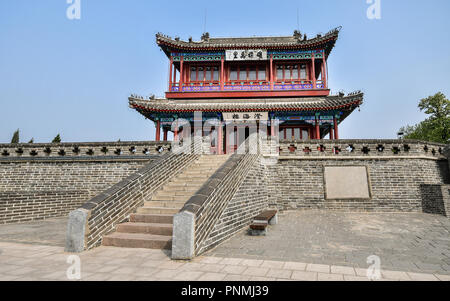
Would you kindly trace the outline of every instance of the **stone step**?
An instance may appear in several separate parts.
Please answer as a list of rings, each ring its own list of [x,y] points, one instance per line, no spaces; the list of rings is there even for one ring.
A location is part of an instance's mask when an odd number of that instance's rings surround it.
[[[182,185],[175,184],[171,185],[165,185],[162,190],[163,191],[172,191],[170,192],[179,191],[183,191],[195,193],[198,189],[196,184],[196,186],[188,186]]]
[[[211,172],[187,172],[182,174],[181,174],[176,177],[176,179],[188,177],[196,177],[203,178],[208,177],[214,174]]]
[[[171,236],[173,232],[173,224],[149,223],[143,223],[129,222],[118,225],[117,232],[124,233],[138,233],[149,234],[160,235]]]
[[[206,177],[210,176],[214,174],[214,172],[208,171],[190,171],[179,175],[182,176],[206,176]]]
[[[130,217],[130,222],[143,223],[155,223],[168,224],[172,224],[173,222],[173,214],[131,214]]]
[[[207,170],[211,171],[216,169],[222,165],[221,163],[209,164],[208,165],[204,164],[195,164],[190,166],[185,170],[188,171],[201,169],[199,170]]]
[[[161,190],[154,194],[154,197],[156,197],[151,199],[153,200],[162,200],[159,198],[163,198],[167,197],[169,198],[177,196],[188,197],[192,196],[194,193],[195,192],[185,191],[167,191]],[[169,201],[172,199],[167,199],[165,200]],[[158,199],[155,199],[156,198]],[[164,202],[164,199],[163,200]]]
[[[174,195],[166,196],[158,196],[154,195],[151,200],[152,201],[170,201],[181,202],[185,202],[191,197],[179,196]]]
[[[155,207],[142,207],[137,210],[138,215],[139,214],[175,214],[179,212],[182,207],[178,208],[173,208]]]
[[[159,249],[171,249],[172,243],[172,236],[167,236],[150,234],[132,233],[124,233],[116,232],[111,234],[104,237],[102,244],[105,246],[110,246],[130,248],[136,248]]]
[[[144,207],[159,207],[176,208],[181,208],[184,206],[185,202],[166,201],[147,201],[145,202],[144,203]]]

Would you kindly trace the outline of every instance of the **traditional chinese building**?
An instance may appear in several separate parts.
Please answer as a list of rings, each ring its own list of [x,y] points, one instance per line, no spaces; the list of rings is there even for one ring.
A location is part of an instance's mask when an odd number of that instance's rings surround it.
[[[260,122],[267,124],[267,135],[279,135],[280,139],[295,140],[322,139],[328,135],[332,139],[339,139],[339,126],[363,101],[363,93],[354,93],[347,96],[342,95],[331,96],[328,84],[328,71],[327,60],[338,38],[340,27],[310,39],[296,30],[293,36],[283,37],[217,38],[210,38],[208,33],[204,34],[200,41],[173,39],[160,33],[156,35],[157,44],[165,53],[169,61],[168,89],[164,99],[146,98],[134,96],[129,97],[130,106],[149,119],[155,122],[157,141],[161,140],[161,129],[166,141],[169,131],[174,132],[174,139],[179,139],[184,126],[173,126],[174,120],[182,120],[189,123],[193,129],[194,112],[202,112],[204,126],[207,120],[216,120],[221,122],[208,126],[203,135],[211,135],[212,147],[213,152],[219,154],[233,152],[240,140],[239,127],[246,127],[255,123],[258,131]],[[246,137],[249,131],[244,131]]]

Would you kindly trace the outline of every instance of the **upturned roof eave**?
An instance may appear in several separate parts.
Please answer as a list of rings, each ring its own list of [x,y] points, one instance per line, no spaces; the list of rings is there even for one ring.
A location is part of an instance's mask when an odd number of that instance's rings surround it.
[[[302,100],[295,101],[255,101],[246,103],[238,102],[232,102],[228,101],[211,103],[193,103],[191,100],[190,103],[181,103],[164,99],[160,100],[149,100],[137,99],[133,97],[129,97],[129,104],[131,108],[138,110],[143,110],[148,112],[163,113],[191,113],[196,111],[211,112],[227,112],[246,111],[250,112],[263,111],[300,111],[343,110],[351,108],[355,108],[363,104],[363,93],[344,97],[321,97],[306,101]]]
[[[278,49],[284,49],[295,50],[308,49],[325,48],[327,56],[330,54],[338,38],[341,27],[339,27],[322,36],[306,40],[298,40],[292,37],[272,37],[275,39],[286,39],[286,42],[267,42],[263,43],[259,42],[247,42],[235,43],[239,38],[229,38],[230,43],[213,43],[216,40],[227,40],[227,38],[214,39],[213,38],[208,41],[192,42],[188,42],[180,40],[175,40],[160,33],[156,34],[156,42],[169,58],[171,51],[192,51],[213,50],[222,51],[232,49],[240,48],[244,49],[253,48]],[[270,40],[270,37],[256,37],[254,38],[241,38],[246,40],[259,39],[265,39]],[[234,43],[231,43],[233,39]]]

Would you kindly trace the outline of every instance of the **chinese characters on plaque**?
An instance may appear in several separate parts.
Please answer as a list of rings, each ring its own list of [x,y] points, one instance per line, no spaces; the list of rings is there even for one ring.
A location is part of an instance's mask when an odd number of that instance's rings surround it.
[[[267,121],[269,117],[267,112],[235,112],[231,113],[223,113],[223,117],[226,122],[230,122],[241,123],[259,121]]]
[[[226,61],[245,61],[264,60],[268,60],[268,55],[267,50],[261,50],[263,49],[256,50],[252,50],[246,49],[248,50],[226,50]]]

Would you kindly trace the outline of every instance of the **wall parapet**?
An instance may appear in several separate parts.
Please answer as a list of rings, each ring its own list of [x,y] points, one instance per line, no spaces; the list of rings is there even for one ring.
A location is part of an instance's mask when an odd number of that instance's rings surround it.
[[[12,144],[0,144],[0,162],[7,160],[14,160],[49,159],[58,158],[62,159],[73,158],[89,158],[96,159],[103,158],[107,159],[120,158],[129,158],[146,159],[144,157],[164,154],[171,151],[171,142],[167,141],[163,142],[146,141],[142,142],[132,141],[130,142],[96,142],[64,143],[56,144],[52,143]]]
[[[195,152],[195,143],[194,146],[194,152],[182,152],[188,146],[187,144],[179,148],[180,152],[169,152],[159,157],[139,170],[139,171],[88,201],[80,208],[70,213],[69,218],[67,231],[66,248],[66,252],[80,252],[91,249],[100,245],[102,241],[103,236],[108,234],[115,230],[116,225],[125,221],[134,212],[152,197],[153,193],[159,189],[166,183],[198,158],[200,152]]]
[[[413,140],[383,140],[300,140],[290,141],[282,140],[279,144],[279,155],[282,159],[297,158],[327,157],[327,159],[331,158],[350,157],[387,158],[392,159],[396,158],[413,157],[436,159],[447,159],[444,155],[445,144],[436,143]]]

